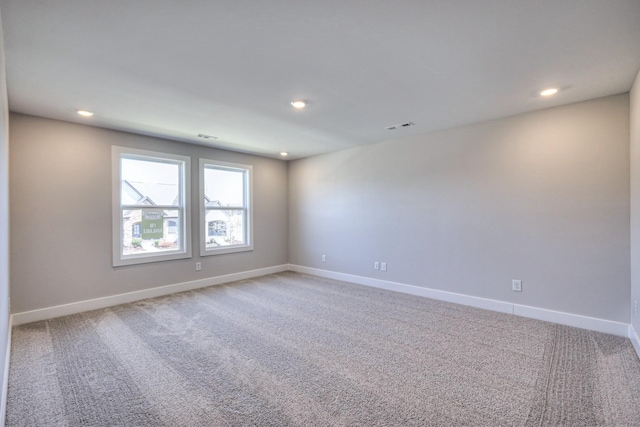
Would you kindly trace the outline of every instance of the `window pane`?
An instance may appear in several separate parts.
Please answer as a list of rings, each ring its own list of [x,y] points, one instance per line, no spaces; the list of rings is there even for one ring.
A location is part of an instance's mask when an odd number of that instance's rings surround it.
[[[207,167],[204,170],[204,180],[205,204],[210,207],[215,206],[222,206],[243,207],[245,198],[244,195],[244,171],[226,170]]]
[[[206,210],[206,220],[204,226],[207,231],[206,242],[206,248],[213,248],[227,246],[246,244],[244,229],[245,217],[244,210],[240,209]]]
[[[121,163],[121,205],[148,205],[179,206],[180,202],[179,197],[180,168],[179,164],[140,159],[122,158]]]
[[[181,220],[178,210],[165,210],[146,209],[142,210],[122,210],[123,232],[123,243],[122,254],[127,255],[164,252],[177,250],[180,248]]]

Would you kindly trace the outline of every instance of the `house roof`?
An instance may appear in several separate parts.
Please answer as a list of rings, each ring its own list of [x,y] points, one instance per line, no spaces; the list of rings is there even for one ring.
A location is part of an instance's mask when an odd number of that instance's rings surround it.
[[[168,206],[177,204],[179,195],[178,186],[173,184],[166,184],[139,182],[131,182],[123,179],[121,196],[123,205],[153,205]]]
[[[122,180],[122,189],[121,196],[123,205],[157,205],[162,206],[177,205],[179,196],[178,191],[178,186],[173,184],[166,184],[142,182],[138,182],[126,180]],[[205,194],[205,207],[222,207],[221,203],[217,200],[212,200]]]

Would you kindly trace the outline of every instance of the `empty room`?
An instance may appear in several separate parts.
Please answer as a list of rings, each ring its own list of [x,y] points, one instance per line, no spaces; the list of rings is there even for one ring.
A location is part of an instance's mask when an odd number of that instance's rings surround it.
[[[0,420],[13,426],[640,426],[640,0],[293,1],[161,0],[0,0]]]

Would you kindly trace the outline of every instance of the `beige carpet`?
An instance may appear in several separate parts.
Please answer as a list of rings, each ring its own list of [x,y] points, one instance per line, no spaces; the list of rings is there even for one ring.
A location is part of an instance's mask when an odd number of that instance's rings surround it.
[[[7,426],[382,426],[405,425],[436,426],[640,426],[640,363],[628,339],[289,272],[16,327],[13,334],[7,415]]]

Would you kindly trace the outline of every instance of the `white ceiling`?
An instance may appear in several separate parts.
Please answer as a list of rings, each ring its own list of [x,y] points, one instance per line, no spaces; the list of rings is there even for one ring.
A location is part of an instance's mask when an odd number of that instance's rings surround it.
[[[628,91],[640,66],[640,0],[359,0],[268,0],[0,0],[5,46],[9,106],[12,111],[275,157],[287,150],[294,159],[410,135]],[[551,98],[539,98],[536,93],[546,87],[560,87],[562,92]],[[384,127],[409,120],[416,126],[388,132]],[[294,110],[289,103],[295,98],[309,101],[306,110]],[[89,120],[74,113],[80,108],[96,112]],[[219,137],[211,143],[196,137],[199,132]]]

